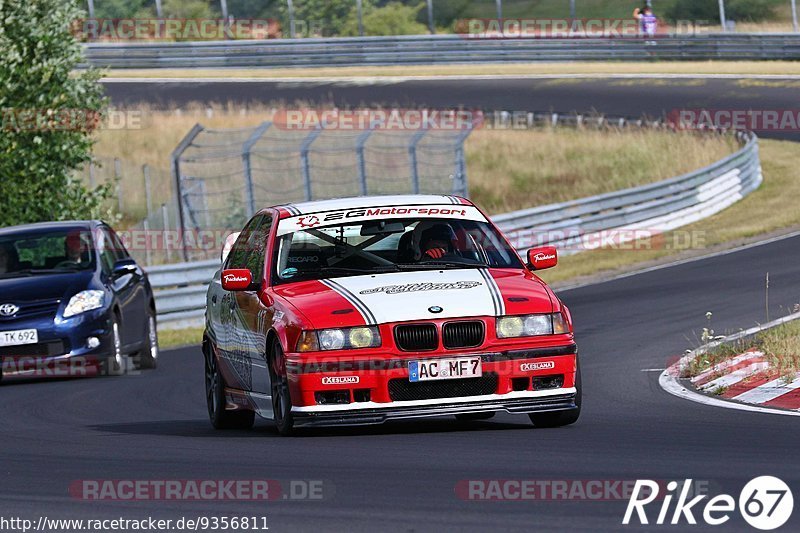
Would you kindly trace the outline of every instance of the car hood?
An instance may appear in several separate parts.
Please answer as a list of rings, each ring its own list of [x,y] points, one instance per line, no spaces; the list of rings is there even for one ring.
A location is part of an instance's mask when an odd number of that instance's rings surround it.
[[[85,272],[69,272],[61,274],[42,274],[25,277],[7,278],[0,278],[0,304],[7,303],[21,303],[40,300],[63,299],[87,288],[93,275],[91,271]]]
[[[477,269],[471,268],[393,273],[335,278],[294,283],[276,288],[276,294],[290,302],[319,329],[331,327],[477,316],[498,316],[507,314],[548,313],[553,311],[553,302],[543,283],[530,273],[520,269]]]

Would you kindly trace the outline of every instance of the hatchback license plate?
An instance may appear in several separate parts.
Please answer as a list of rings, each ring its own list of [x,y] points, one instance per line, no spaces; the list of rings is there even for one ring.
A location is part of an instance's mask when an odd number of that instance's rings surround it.
[[[411,361],[408,363],[409,375],[409,381],[413,382],[424,381],[482,377],[481,357],[464,358],[435,359],[429,360]]]
[[[24,330],[20,330],[0,332],[0,347],[33,344],[38,343],[38,331],[35,329],[28,329]]]

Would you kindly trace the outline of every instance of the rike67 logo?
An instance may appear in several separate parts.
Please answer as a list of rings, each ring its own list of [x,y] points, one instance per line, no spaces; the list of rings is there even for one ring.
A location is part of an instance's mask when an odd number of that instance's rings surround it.
[[[665,493],[659,493],[663,486],[652,480],[637,480],[630,498],[622,523],[625,525],[638,523],[644,525],[650,524],[653,517],[651,512],[649,517],[645,507],[659,499],[660,505],[655,524],[686,525],[696,525],[698,516],[708,525],[716,526],[724,524],[730,520],[731,516],[737,509],[737,502],[732,495],[722,494],[710,498],[705,494],[697,495],[691,494],[692,480],[687,478],[681,486],[677,481],[668,482]],[[738,497],[738,510],[745,521],[753,527],[762,530],[773,530],[785,524],[791,516],[793,509],[793,495],[788,485],[778,478],[771,476],[760,476],[749,481],[744,487]]]

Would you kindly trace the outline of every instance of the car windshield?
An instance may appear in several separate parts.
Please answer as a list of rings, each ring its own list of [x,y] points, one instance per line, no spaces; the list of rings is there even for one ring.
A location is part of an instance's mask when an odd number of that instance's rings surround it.
[[[94,265],[94,258],[91,232],[88,230],[74,229],[56,230],[18,233],[0,236],[0,278],[25,276],[92,269]]]
[[[523,268],[519,258],[503,237],[486,221],[445,218],[404,218],[400,219],[370,220],[303,229],[287,230],[284,225],[279,226],[279,238],[274,257],[274,270],[278,283],[300,280],[417,270],[494,267],[499,268]]]

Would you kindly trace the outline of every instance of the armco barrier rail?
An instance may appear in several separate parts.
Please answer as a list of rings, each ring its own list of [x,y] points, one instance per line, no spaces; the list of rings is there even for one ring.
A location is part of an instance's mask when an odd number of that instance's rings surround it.
[[[581,243],[596,241],[590,237],[593,233],[624,228],[627,235],[629,230],[645,230],[650,234],[676,228],[714,214],[744,197],[759,186],[762,180],[757,137],[753,134],[738,134],[745,145],[737,152],[703,169],[651,184],[573,201],[527,209],[493,217],[493,221],[508,235],[514,245],[521,250],[535,245],[552,244],[560,248],[561,253],[569,253],[581,248]],[[206,288],[219,266],[218,259],[200,262],[152,267],[148,269],[151,283],[156,291],[156,302],[160,324],[168,328],[201,323],[204,314]]]
[[[517,249],[523,249],[543,244],[551,244],[559,247],[562,254],[583,250],[587,243],[603,242],[601,232],[608,236],[610,230],[623,227],[625,231],[612,236],[617,244],[635,237],[635,232],[658,234],[704,218],[722,210],[745,196],[760,185],[762,178],[757,137],[753,134],[739,134],[745,143],[739,151],[705,168],[655,183],[582,199],[532,208],[493,217],[493,221],[506,234]]]
[[[584,38],[562,39],[538,38],[484,39],[455,35],[293,39],[160,43],[92,43],[85,45],[86,63],[100,67],[129,68],[289,67],[315,67],[377,65],[434,64],[481,62],[590,61],[701,60],[800,60],[800,35],[771,33],[748,34],[730,33],[660,37],[653,39],[629,38]]]

